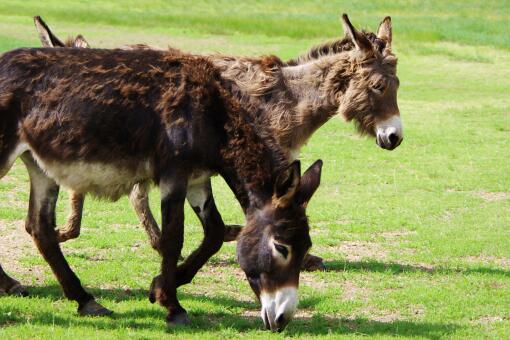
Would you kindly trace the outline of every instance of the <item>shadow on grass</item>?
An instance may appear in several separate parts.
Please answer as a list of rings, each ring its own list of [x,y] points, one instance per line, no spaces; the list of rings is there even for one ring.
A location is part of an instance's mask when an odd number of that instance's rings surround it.
[[[500,275],[510,277],[510,270],[486,267],[463,268],[461,267],[435,267],[423,265],[399,264],[400,263],[388,262],[389,263],[374,261],[332,261],[324,263],[327,271],[357,271],[380,272],[390,272],[394,274],[418,272],[433,274],[452,274],[456,273],[465,274],[479,274]]]
[[[112,316],[100,318],[78,317],[76,312],[68,313],[34,312],[30,312],[30,323],[34,325],[66,327],[84,327],[92,330],[123,330],[127,328],[171,333],[176,335],[231,330],[236,332],[243,333],[263,330],[262,322],[259,317],[255,316],[259,307],[257,303],[239,301],[228,297],[208,297],[191,294],[179,294],[182,301],[195,302],[205,301],[225,307],[232,307],[238,310],[231,312],[213,312],[205,310],[189,310],[191,324],[183,327],[167,328],[164,321],[166,314],[164,309],[152,306],[147,302],[147,307],[140,308],[136,307],[124,312],[115,312]],[[458,324],[440,323],[400,320],[386,322],[362,318],[351,319],[325,315],[317,313],[313,315],[296,317],[283,334],[291,336],[303,336],[337,334],[393,335],[415,336],[431,338],[438,338],[452,333],[462,327]],[[93,289],[89,290],[101,299],[110,299],[116,301],[139,301],[146,298],[146,291],[141,289],[126,291],[119,289]],[[11,306],[7,307],[0,304],[0,327],[7,327],[26,322],[24,315],[27,311]],[[46,287],[29,287],[32,297],[54,300],[61,300],[63,297],[59,286],[53,285]],[[304,305],[312,306],[320,302],[320,298],[310,298],[303,301]],[[249,315],[244,315],[238,309],[250,310]]]

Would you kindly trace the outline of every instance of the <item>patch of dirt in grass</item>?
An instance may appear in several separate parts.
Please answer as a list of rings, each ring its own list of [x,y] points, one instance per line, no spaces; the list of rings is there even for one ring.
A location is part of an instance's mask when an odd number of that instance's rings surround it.
[[[332,252],[345,254],[344,255],[348,261],[359,261],[363,259],[370,258],[381,260],[385,260],[388,256],[388,251],[379,244],[374,242],[364,241],[343,241],[337,246],[329,247]]]
[[[317,277],[313,273],[305,272],[301,272],[300,277],[300,284],[306,286],[310,287],[319,292],[328,290],[332,289],[341,292],[342,300],[347,301],[360,300],[366,302],[371,294],[372,292],[368,287],[362,287],[355,282],[351,280],[339,280],[341,281],[322,279]]]
[[[504,318],[500,316],[483,316],[479,318],[471,321],[474,323],[481,324],[485,324],[485,325],[503,321],[508,320],[508,318]]]
[[[367,303],[371,294],[371,290],[366,287],[361,287],[354,282],[355,281],[345,280],[342,285],[343,288],[342,297],[343,300],[348,301],[360,300]]]
[[[0,262],[5,271],[14,276],[17,274],[25,274],[29,272],[33,273],[36,280],[38,281],[43,277],[43,267],[36,265],[29,267],[24,266],[20,263],[20,259],[26,256],[36,256],[38,253],[30,235],[25,230],[25,222],[22,220],[12,222],[10,221],[0,220]]]
[[[479,191],[474,193],[475,196],[481,198],[486,201],[489,202],[498,201],[508,199],[510,198],[510,192],[491,192]]]
[[[470,256],[464,257],[464,260],[469,263],[476,263],[491,264],[495,264],[501,267],[508,268],[510,268],[510,258],[500,257],[491,256],[485,255],[479,255],[477,256]]]
[[[491,192],[480,190],[482,191],[464,191],[448,188],[450,189],[446,189],[447,194],[448,193],[467,193],[479,198],[480,198],[488,202],[498,201],[508,199],[510,199],[510,192]]]

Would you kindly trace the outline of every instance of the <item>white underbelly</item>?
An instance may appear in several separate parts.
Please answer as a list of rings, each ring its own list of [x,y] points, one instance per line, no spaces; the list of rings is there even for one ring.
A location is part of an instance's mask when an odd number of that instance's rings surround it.
[[[45,162],[35,155],[34,157],[39,165],[49,177],[53,178],[57,183],[78,193],[91,194],[94,196],[115,200],[130,192],[134,184],[153,178],[153,166],[149,160],[140,162],[135,166],[124,167],[107,163],[95,162],[92,163],[80,161],[61,163],[63,162]]]

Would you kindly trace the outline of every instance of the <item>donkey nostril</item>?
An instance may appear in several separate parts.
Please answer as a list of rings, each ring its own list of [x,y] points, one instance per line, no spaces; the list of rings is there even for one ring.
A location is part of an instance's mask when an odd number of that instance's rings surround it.
[[[275,321],[278,327],[281,328],[285,325],[285,318],[284,314],[280,314],[276,319]]]
[[[391,145],[393,146],[397,144],[399,140],[399,138],[397,134],[393,133],[391,133],[388,137],[389,140]]]

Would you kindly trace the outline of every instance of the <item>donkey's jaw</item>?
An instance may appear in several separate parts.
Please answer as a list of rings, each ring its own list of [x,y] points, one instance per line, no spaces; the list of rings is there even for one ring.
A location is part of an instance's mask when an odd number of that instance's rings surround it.
[[[393,150],[400,145],[403,139],[403,132],[402,123],[399,115],[393,115],[393,116],[383,121],[377,123],[375,127],[376,133],[376,142],[381,148],[389,150]]]
[[[287,325],[293,317],[297,308],[298,302],[298,293],[296,287],[284,287],[272,292],[268,292],[262,291],[260,295],[260,300],[262,304],[261,317],[264,322],[266,328],[275,331],[281,332]]]

